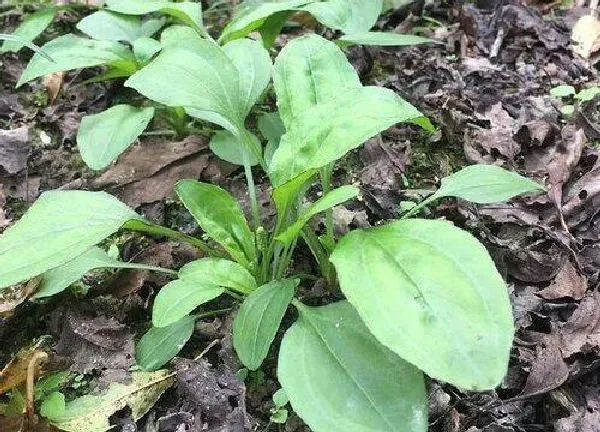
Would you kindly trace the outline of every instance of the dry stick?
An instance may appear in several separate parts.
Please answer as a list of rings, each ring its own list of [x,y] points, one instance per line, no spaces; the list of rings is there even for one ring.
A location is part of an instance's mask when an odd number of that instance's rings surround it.
[[[29,424],[33,424],[34,408],[34,387],[36,374],[36,370],[37,366],[48,359],[48,353],[41,351],[36,351],[33,355],[28,365],[27,371],[26,390],[26,414]]]

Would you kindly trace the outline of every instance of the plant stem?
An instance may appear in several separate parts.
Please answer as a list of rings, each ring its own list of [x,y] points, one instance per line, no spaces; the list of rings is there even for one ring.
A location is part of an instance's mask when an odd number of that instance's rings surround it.
[[[201,313],[194,315],[195,319],[198,319],[209,318],[225,314],[231,311],[234,308],[225,308],[223,309],[215,310],[203,313]]]
[[[429,205],[433,202],[437,200],[439,198],[434,194],[432,194],[424,200],[417,205],[411,209],[406,213],[402,215],[400,219],[405,219],[417,214],[424,208]]]
[[[125,223],[122,228],[128,230],[148,234],[148,235],[163,236],[178,241],[187,243],[212,256],[224,256],[224,254],[212,248],[201,239],[161,226],[148,223],[137,220],[133,220]]]
[[[253,222],[253,227],[255,231],[261,224],[260,215],[258,204],[256,188],[253,177],[251,166],[249,162],[249,156],[248,152],[244,152],[244,167],[245,175],[247,182],[252,214]]]
[[[329,165],[320,170],[320,178],[322,187],[323,195],[324,196],[330,192],[331,188],[331,181],[332,167],[333,166]],[[326,227],[326,234],[329,239],[331,243],[334,243],[333,220],[333,209],[327,209],[326,212],[326,219],[325,223]]]

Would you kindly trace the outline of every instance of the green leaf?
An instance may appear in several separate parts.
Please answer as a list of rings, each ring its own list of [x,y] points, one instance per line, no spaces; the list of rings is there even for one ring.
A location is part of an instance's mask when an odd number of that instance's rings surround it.
[[[249,272],[246,268],[235,262],[226,259],[210,257],[194,261],[187,264],[180,270],[179,277],[188,280],[197,280],[199,283],[215,285],[233,290],[242,294],[248,294],[254,291],[257,287],[255,278]]]
[[[57,392],[65,387],[75,374],[70,371],[56,371],[42,377],[35,383],[34,396],[34,400],[38,401],[43,398],[54,392]]]
[[[257,158],[247,150],[245,146],[240,142],[239,138],[235,136],[230,132],[225,130],[215,132],[209,144],[210,149],[220,158],[233,164],[240,165],[244,165],[244,154],[247,154],[251,166],[254,166],[258,164]],[[252,134],[250,134],[256,146],[260,147],[260,142],[256,136]]]
[[[90,248],[115,232],[130,219],[144,219],[117,199],[103,192],[71,191],[52,191],[43,193],[22,218],[0,236],[0,288],[24,281],[66,263],[81,255]]]
[[[358,312],[369,329],[379,341],[433,378],[448,382],[461,388],[473,390],[491,389],[498,385],[506,373],[514,331],[512,313],[506,286],[485,249],[473,236],[444,221],[414,219],[394,222],[377,228],[353,231],[341,240],[330,258],[336,268],[342,291]]]
[[[17,28],[12,35],[19,40],[6,40],[0,49],[0,53],[13,52],[17,52],[23,48],[28,43],[32,43],[48,26],[53,20],[56,14],[56,9],[52,7],[48,7],[40,10],[28,16]]]
[[[281,51],[275,62],[273,78],[279,112],[285,126],[289,131],[293,119],[301,115],[308,109],[318,104],[326,103],[342,94],[362,88],[358,75],[340,48],[333,43],[315,34],[295,39],[287,44]]]
[[[286,134],[282,137],[279,147],[273,156],[269,169],[272,182],[277,187],[291,180],[299,174],[312,169],[318,169],[335,161],[370,138],[393,125],[400,122],[412,122],[429,129],[433,128],[428,120],[413,106],[388,89],[377,87],[365,87],[348,92],[329,102],[318,104],[303,112],[291,122]]]
[[[277,217],[283,221],[286,217],[291,209],[293,209],[297,202],[298,197],[303,193],[310,184],[317,171],[313,170],[311,171],[307,171],[296,177],[292,180],[280,186],[274,188],[273,193],[273,198],[277,211]]]
[[[155,327],[166,327],[178,321],[187,315],[199,306],[221,295],[225,290],[218,286],[191,279],[182,279],[184,278],[170,282],[164,286],[156,297],[154,303],[152,314],[152,322]]]
[[[122,44],[111,41],[99,41],[79,37],[71,34],[67,34],[50,41],[41,48],[53,61],[48,60],[41,53],[37,53],[33,56],[19,80],[17,87],[34,79],[56,72],[103,65],[112,65],[134,72],[137,66],[132,52]]]
[[[139,17],[124,15],[104,10],[100,10],[83,18],[76,26],[76,28],[93,39],[119,42],[120,41],[132,43],[137,39],[143,37],[150,37],[159,30],[162,25],[162,21],[158,20],[151,20],[144,24]]]
[[[288,418],[288,411],[285,409],[279,409],[272,413],[270,417],[270,421],[277,424],[285,424]]]
[[[508,171],[498,166],[480,164],[466,167],[455,173],[442,179],[441,186],[429,200],[438,199],[444,197],[458,197],[475,203],[488,204],[506,201],[520,194],[546,190],[543,186],[514,172]]]
[[[40,411],[41,416],[50,419],[55,418],[59,418],[65,414],[66,408],[65,398],[63,394],[59,392],[53,392],[43,399],[41,404]]]
[[[217,186],[198,182],[194,180],[183,180],[178,182],[175,188],[177,194],[186,208],[190,211],[206,234],[222,245],[229,254],[239,263],[246,267],[257,258],[254,243],[254,236],[250,229],[240,206],[236,200],[226,191]]]
[[[247,116],[251,109],[258,100],[270,82],[272,71],[272,63],[268,51],[259,42],[248,39],[240,39],[229,43],[224,46],[223,50],[227,56],[231,59],[238,71],[239,77],[239,100],[244,118]]]
[[[337,41],[341,46],[362,45],[389,46],[404,46],[431,43],[435,43],[435,41],[430,39],[410,34],[400,34],[388,32],[361,32],[342,35]]]
[[[285,1],[268,2],[257,4],[247,1],[242,4],[231,21],[224,29],[219,39],[219,43],[223,44],[236,39],[243,38],[253,31],[260,28],[269,17],[279,12],[292,10],[317,0],[283,0]]]
[[[133,50],[137,60],[141,63],[147,63],[156,54],[162,49],[162,43],[154,39],[147,37],[142,37],[135,40],[133,44]]]
[[[318,200],[303,212],[293,225],[289,227],[282,233],[276,237],[277,240],[289,246],[298,235],[306,223],[314,216],[338,205],[359,195],[359,190],[353,186],[343,186],[333,190]]]
[[[243,125],[244,117],[242,111],[239,93],[239,76],[237,68],[223,50],[215,44],[206,40],[196,39],[187,39],[173,45],[168,45],[152,62],[129,78],[125,84],[150,99],[171,107],[185,107],[189,115],[218,124],[234,133],[238,133]]]
[[[584,89],[583,89],[578,93],[574,96],[574,98],[581,101],[582,102],[587,102],[593,100],[599,93],[600,95],[600,86],[595,86],[597,87],[592,87]]]
[[[295,289],[300,280],[284,279],[286,280],[274,281],[260,287],[245,299],[233,323],[233,344],[240,360],[249,370],[257,370],[265,359],[287,309],[293,297]]]
[[[87,273],[92,270],[104,268],[138,269],[163,271],[163,269],[156,267],[138,263],[122,262],[110,257],[105,251],[98,247],[94,246],[78,257],[58,267],[56,267],[44,273],[39,286],[32,298],[45,298],[59,293],[63,291],[75,282],[79,280]]]
[[[346,33],[361,32],[365,32],[371,29],[375,24],[382,10],[382,0],[328,0],[330,1],[317,2],[304,6],[303,9],[309,12],[322,24],[333,29],[340,30]]]
[[[158,369],[175,357],[191,337],[195,326],[195,317],[191,316],[185,316],[178,321],[166,327],[160,328],[154,327],[144,334],[140,340],[136,345],[136,363],[142,370],[149,371],[154,371]]]
[[[164,391],[170,387],[174,381],[173,374],[165,370],[154,372],[132,372],[132,382],[128,384],[112,383],[106,392],[100,395],[87,395],[74,400],[66,404],[66,408],[64,414],[56,418],[51,419],[52,423],[62,430],[69,432],[103,432],[113,429],[110,423],[110,416],[128,407],[132,419],[136,421],[149,411],[158,400]]]
[[[317,308],[313,308],[297,303],[301,317],[285,334],[280,348],[278,368],[278,378],[290,400],[292,407],[314,432],[344,431],[349,432],[425,432],[427,428],[427,400],[422,375],[418,369],[405,362],[378,342],[369,332],[354,309],[345,301]]]
[[[273,155],[279,146],[281,137],[285,134],[285,126],[278,112],[273,112],[271,113],[264,113],[257,118],[257,126],[263,137],[267,139],[267,144],[264,150],[264,159],[268,167],[270,165]]]
[[[128,15],[143,15],[154,12],[159,12],[166,15],[172,16],[188,25],[192,26],[197,29],[203,28],[202,11],[201,3],[186,1],[175,3],[168,1],[127,0],[106,0],[106,8],[113,11]]]
[[[280,388],[274,393],[272,398],[275,406],[277,408],[282,408],[289,403],[289,398],[286,393],[284,389]]]
[[[147,127],[154,115],[154,107],[139,108],[128,105],[117,105],[103,112],[83,117],[77,135],[77,144],[84,162],[91,168],[95,170],[104,169],[117,159],[119,155],[131,145]]]
[[[293,12],[291,11],[281,11],[283,12],[278,12],[268,17],[263,23],[259,30],[262,40],[263,46],[269,50],[274,44],[277,38],[289,17]]]
[[[566,97],[577,94],[576,93],[575,89],[573,86],[567,85],[562,85],[552,88],[550,91],[550,95],[556,97]]]
[[[187,26],[181,25],[173,25],[168,27],[161,32],[160,40],[163,47],[172,46],[176,46],[188,40],[202,40],[201,36],[193,29]]]

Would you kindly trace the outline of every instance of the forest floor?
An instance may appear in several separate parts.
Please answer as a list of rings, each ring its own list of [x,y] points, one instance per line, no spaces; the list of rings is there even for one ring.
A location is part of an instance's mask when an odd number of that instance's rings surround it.
[[[451,220],[483,240],[509,286],[517,330],[508,376],[494,392],[466,393],[443,383],[430,381],[430,431],[435,432],[576,432],[600,432],[600,99],[575,105],[574,115],[564,114],[570,101],[549,95],[552,88],[566,84],[582,89],[600,84],[600,70],[572,49],[571,32],[578,19],[590,9],[557,6],[542,2],[492,1],[467,2],[419,1],[381,18],[378,27],[403,33],[418,30],[440,44],[396,48],[352,47],[347,54],[365,83],[391,88],[426,114],[439,129],[431,137],[406,124],[393,127],[348,156],[337,168],[334,178],[338,183],[359,182],[363,199],[335,209],[336,234],[398,216],[400,202],[418,198],[424,189],[434,189],[442,177],[469,163],[498,164],[548,184],[548,196],[517,199],[507,204],[478,206],[451,199],[429,212]],[[193,219],[173,200],[172,187],[180,178],[194,178],[222,185],[246,202],[243,169],[220,160],[208,150],[208,136],[146,136],[113,166],[99,175],[86,168],[78,153],[75,139],[80,118],[132,97],[120,82],[79,86],[94,70],[67,74],[56,82],[35,83],[14,89],[30,53],[1,55],[0,61],[0,231],[14,220],[44,191],[57,188],[103,190],[112,193],[156,222],[190,233],[198,233]],[[148,272],[122,272],[88,278],[82,284],[89,294],[65,293],[43,303],[23,303],[0,319],[0,366],[8,362],[13,354],[36,341],[52,353],[55,369],[69,369],[77,375],[71,391],[85,393],[88,389],[124,379],[135,360],[134,341],[149,327],[152,297],[166,281]],[[266,430],[272,406],[271,396],[278,388],[275,372],[276,352],[271,352],[262,370],[248,376],[244,384],[235,377],[240,367],[231,344],[232,304],[213,302],[204,309],[226,311],[198,321],[192,339],[174,362],[176,384],[143,419],[134,424],[124,411],[112,419],[124,431],[182,431],[195,413],[213,413],[204,417],[207,431]],[[196,257],[198,252],[174,243],[123,235],[115,239],[126,259],[174,268]],[[51,30],[57,35],[71,28],[79,17],[65,12]],[[317,305],[328,295],[319,283],[305,288],[304,296]],[[270,425],[268,431],[308,431],[293,414],[284,426]],[[261,202],[266,215],[272,214],[268,188],[257,171]],[[310,269],[309,254],[301,250],[293,265]],[[301,32],[293,27],[279,38],[278,47]],[[211,20],[216,27],[228,17],[225,11]],[[205,361],[190,366],[190,359],[201,355]],[[5,16],[6,30],[17,21]]]

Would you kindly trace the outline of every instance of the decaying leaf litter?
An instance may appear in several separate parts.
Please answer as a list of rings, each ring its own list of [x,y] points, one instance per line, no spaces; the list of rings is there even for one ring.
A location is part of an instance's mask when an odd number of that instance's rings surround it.
[[[566,83],[580,89],[599,84],[600,74],[594,64],[593,40],[587,52],[574,48],[571,34],[579,18],[591,12],[583,6],[562,8],[549,2],[415,2],[383,16],[377,25],[404,33],[426,25],[426,35],[443,43],[433,46],[397,48],[349,48],[349,54],[364,83],[390,87],[423,111],[440,129],[431,137],[404,125],[393,127],[344,160],[334,177],[359,181],[364,201],[336,210],[336,226],[342,233],[350,226],[365,226],[400,214],[399,203],[411,201],[437,186],[440,178],[471,162],[495,164],[518,170],[549,185],[549,196],[517,199],[506,205],[473,205],[449,200],[432,210],[477,234],[485,243],[508,282],[518,331],[508,376],[495,392],[469,395],[449,386],[430,381],[431,431],[597,431],[600,423],[600,325],[598,209],[598,145],[600,124],[597,98],[579,106],[572,118],[560,113],[567,101],[550,96],[550,89]],[[211,155],[204,135],[183,139],[147,137],[100,177],[85,169],[73,144],[81,116],[99,111],[121,96],[118,85],[75,86],[86,77],[68,73],[55,103],[46,106],[45,95],[52,99],[54,89],[45,90],[39,83],[18,92],[13,89],[27,56],[3,55],[0,113],[6,135],[0,135],[2,225],[19,216],[41,191],[55,188],[108,190],[152,219],[193,234],[197,228],[170,198],[173,183],[182,176],[200,178],[241,191],[242,178],[238,168]],[[126,400],[145,388],[129,370],[134,361],[133,341],[146,330],[152,295],[165,281],[155,277],[133,278],[128,273],[91,275],[84,282],[91,290],[87,301],[72,295],[43,304],[18,304],[29,288],[20,287],[3,303],[17,306],[0,317],[1,363],[45,334],[53,336],[35,349],[49,354],[49,370],[72,370],[69,387],[75,394],[122,392]],[[269,396],[277,389],[272,358],[264,367],[265,374],[249,375],[244,386],[235,374],[239,367],[231,342],[230,304],[219,304],[223,314],[198,321],[191,341],[180,355],[198,361],[175,360],[172,375],[156,378],[158,402],[136,425],[137,415],[118,398],[110,420],[124,430],[238,430],[267,424],[273,405]],[[127,259],[175,268],[194,258],[193,252],[178,247],[125,237],[117,239]],[[318,304],[340,294],[324,292],[318,281],[307,294]],[[285,424],[285,430],[307,430],[294,416]],[[148,160],[138,149],[154,145],[159,156]],[[264,190],[260,202],[269,207],[268,191]],[[298,35],[293,29],[280,37],[292,39]],[[73,16],[59,17],[64,24],[74,23]],[[299,257],[296,267],[307,266]]]

